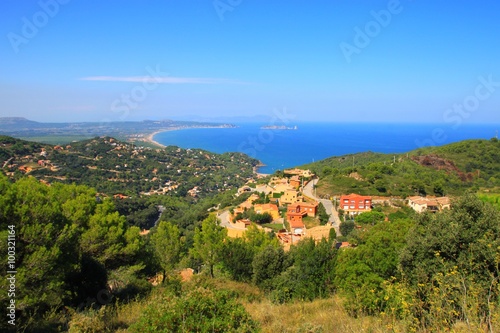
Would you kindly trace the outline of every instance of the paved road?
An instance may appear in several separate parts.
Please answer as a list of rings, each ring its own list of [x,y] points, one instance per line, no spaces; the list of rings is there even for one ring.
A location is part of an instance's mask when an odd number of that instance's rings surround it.
[[[245,230],[245,228],[240,228],[236,227],[233,223],[230,222],[229,217],[230,212],[228,210],[224,210],[222,213],[218,214],[217,213],[217,217],[220,221],[220,226],[230,229],[239,230]]]
[[[338,216],[338,212],[335,209],[331,200],[327,199],[323,199],[319,198],[314,195],[314,186],[318,181],[318,179],[314,179],[308,183],[304,187],[303,192],[306,196],[316,200],[322,203],[326,211],[329,216],[329,222],[335,229],[338,235],[339,233],[340,220]]]

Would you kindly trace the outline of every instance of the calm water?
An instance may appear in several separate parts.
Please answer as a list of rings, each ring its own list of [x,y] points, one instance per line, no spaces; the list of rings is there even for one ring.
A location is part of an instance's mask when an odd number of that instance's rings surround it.
[[[199,148],[218,153],[229,152],[241,152],[258,159],[265,164],[259,171],[265,173],[272,173],[276,170],[300,165],[323,159],[328,157],[367,151],[386,153],[399,153],[409,151],[425,145],[440,145],[467,139],[490,139],[496,135],[496,131],[500,128],[500,124],[468,125],[463,125],[455,129],[448,125],[377,124],[302,123],[292,124],[298,126],[298,130],[264,130],[259,128],[268,124],[247,123],[237,124],[239,128],[188,129],[158,133],[154,138],[158,142],[165,145],[173,145],[185,148]]]

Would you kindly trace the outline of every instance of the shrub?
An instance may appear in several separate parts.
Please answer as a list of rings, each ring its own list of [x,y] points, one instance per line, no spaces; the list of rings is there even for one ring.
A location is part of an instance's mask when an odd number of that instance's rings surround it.
[[[141,315],[138,321],[130,327],[131,332],[167,332],[171,333],[180,332],[258,332],[258,324],[252,319],[241,304],[237,303],[229,293],[225,291],[215,291],[200,287],[189,292],[180,297],[176,297],[168,294],[163,295],[163,297],[147,306]]]

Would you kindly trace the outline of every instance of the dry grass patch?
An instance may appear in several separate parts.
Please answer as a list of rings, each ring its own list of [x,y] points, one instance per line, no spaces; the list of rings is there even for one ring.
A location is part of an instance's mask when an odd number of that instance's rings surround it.
[[[286,304],[274,304],[267,300],[261,302],[243,303],[246,309],[252,316],[256,320],[261,323],[262,333],[294,333],[298,332],[311,333],[346,333],[371,332],[375,333],[380,332],[406,332],[406,328],[400,323],[395,323],[387,318],[365,317],[352,318],[343,308],[339,297],[335,296],[331,298],[316,300],[312,302],[298,302]]]

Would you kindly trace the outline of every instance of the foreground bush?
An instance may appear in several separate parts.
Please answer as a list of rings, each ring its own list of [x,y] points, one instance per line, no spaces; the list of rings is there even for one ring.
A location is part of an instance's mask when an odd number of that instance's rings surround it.
[[[253,321],[243,306],[232,299],[230,293],[223,291],[215,291],[203,288],[197,288],[179,297],[174,296],[170,294],[165,294],[152,301],[145,309],[136,323],[130,327],[130,332],[167,332],[171,333],[180,332],[258,332],[259,330],[257,323]]]

